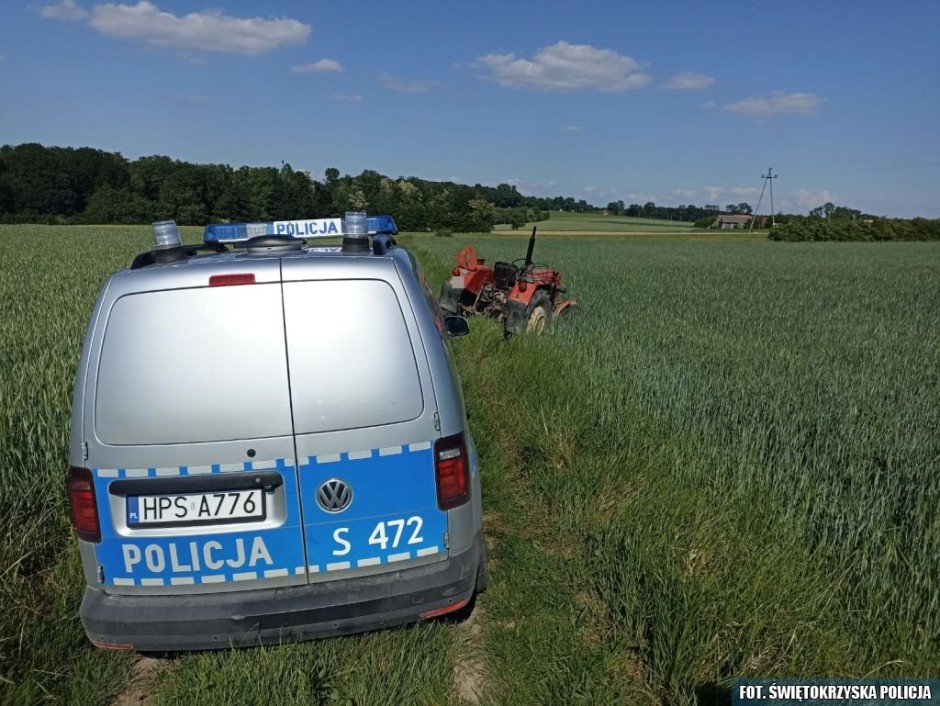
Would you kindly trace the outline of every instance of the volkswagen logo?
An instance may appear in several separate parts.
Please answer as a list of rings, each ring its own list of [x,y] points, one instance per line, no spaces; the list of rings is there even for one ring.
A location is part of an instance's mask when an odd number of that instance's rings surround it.
[[[339,513],[346,509],[351,503],[353,496],[352,488],[343,480],[332,478],[321,484],[316,493],[316,500],[319,506],[325,511],[331,513]]]

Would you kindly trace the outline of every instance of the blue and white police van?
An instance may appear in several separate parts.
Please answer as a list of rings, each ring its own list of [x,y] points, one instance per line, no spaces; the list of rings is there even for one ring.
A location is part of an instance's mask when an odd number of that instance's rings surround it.
[[[154,223],[156,246],[104,283],[92,313],[79,363],[73,397],[68,494],[87,584],[79,615],[90,639],[97,646],[152,651],[219,648],[352,633],[465,610],[486,583],[479,468],[447,339],[468,332],[466,320],[443,316],[413,254],[395,244],[393,219],[349,212],[344,218],[207,226],[202,245],[182,245],[174,222]],[[342,236],[342,244],[313,247],[307,241]]]

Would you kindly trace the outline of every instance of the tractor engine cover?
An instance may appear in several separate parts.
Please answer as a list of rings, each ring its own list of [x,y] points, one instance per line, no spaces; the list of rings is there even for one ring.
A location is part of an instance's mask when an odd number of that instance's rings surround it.
[[[496,262],[494,266],[494,282],[496,287],[501,290],[506,291],[512,289],[515,285],[517,280],[518,268],[511,263],[505,262]]]

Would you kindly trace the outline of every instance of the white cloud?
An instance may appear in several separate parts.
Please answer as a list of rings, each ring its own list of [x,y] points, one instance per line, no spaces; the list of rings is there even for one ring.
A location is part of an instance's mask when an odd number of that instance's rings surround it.
[[[650,83],[652,77],[643,71],[643,66],[632,58],[608,49],[601,49],[588,45],[574,45],[562,40],[555,44],[538,50],[532,59],[518,58],[512,53],[503,54],[493,53],[478,57],[473,67],[489,70],[492,80],[505,87],[525,86],[548,91],[561,91],[583,89],[594,89],[604,92],[613,92],[640,88]]]
[[[674,189],[672,193],[675,195],[685,199],[691,199],[696,198],[697,194],[696,190],[692,189],[684,189],[680,188],[678,189]]]
[[[356,103],[363,101],[363,96],[359,94],[350,94],[340,93],[333,95],[333,100],[341,102]]]
[[[765,118],[775,114],[786,113],[793,113],[806,114],[815,112],[823,101],[813,93],[793,93],[773,92],[767,97],[750,97],[738,102],[724,105],[723,110],[753,117]]]
[[[506,178],[494,182],[490,181],[491,185],[495,185],[499,183],[506,183],[515,186],[519,192],[527,195],[542,196],[557,195],[558,182],[554,180],[542,181],[536,181],[519,178]]]
[[[722,187],[711,186],[713,187],[706,187],[702,190],[706,198],[707,202],[713,204],[719,201],[726,190]]]
[[[671,90],[702,90],[714,84],[716,80],[712,77],[704,74],[692,72],[680,72],[672,77],[667,83],[661,87]]]
[[[324,58],[312,63],[293,66],[290,70],[295,73],[334,73],[343,71],[343,66],[337,61]]]
[[[829,202],[836,203],[836,196],[828,190],[816,191],[816,192],[805,189],[799,189],[787,195],[784,199],[784,203],[801,207],[804,209],[811,209]]]
[[[746,198],[751,198],[758,197],[761,190],[755,187],[734,187],[730,189],[730,193],[735,196]]]
[[[562,128],[563,130],[568,131],[574,132],[581,131],[582,128],[578,127],[580,126],[571,125],[567,125]]]
[[[407,94],[415,94],[428,92],[430,90],[443,87],[444,84],[436,81],[425,81],[400,79],[386,73],[382,73],[379,77],[380,82],[384,88],[400,93]]]
[[[89,13],[77,6],[73,0],[62,0],[59,4],[43,7],[40,16],[51,19],[87,20],[88,24],[101,34],[144,42],[162,47],[251,55],[256,55],[282,47],[306,42],[311,30],[309,26],[296,20],[285,18],[238,18],[226,15],[219,10],[209,10],[180,16],[159,10],[157,6],[146,0],[140,0],[135,4],[107,3],[94,5]]]
[[[40,16],[45,19],[51,19],[63,21],[76,21],[86,19],[88,15],[87,11],[76,5],[75,0],[62,0],[54,5],[43,6],[40,11]]]

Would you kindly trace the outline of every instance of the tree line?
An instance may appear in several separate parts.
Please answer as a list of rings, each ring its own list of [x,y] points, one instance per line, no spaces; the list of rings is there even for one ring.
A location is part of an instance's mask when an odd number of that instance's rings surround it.
[[[808,216],[786,216],[783,221],[770,231],[768,236],[771,240],[792,242],[797,241],[940,241],[940,219],[915,218],[911,219],[866,217],[851,219],[840,219],[826,218],[817,214]]]
[[[401,230],[486,232],[497,222],[544,220],[556,200],[522,196],[513,185],[473,186],[400,177],[394,179],[368,169],[357,176],[341,175],[337,168],[328,168],[321,182],[285,163],[278,167],[234,167],[224,164],[194,164],[161,156],[149,156],[130,161],[120,154],[89,148],[49,147],[33,143],[0,147],[0,223],[130,224],[172,219],[183,225],[204,225],[211,222],[243,222],[336,216],[350,209],[392,214]]]
[[[0,223],[129,224],[172,219],[183,225],[336,216],[350,209],[392,214],[402,230],[486,232],[497,222],[516,226],[547,219],[552,211],[593,213],[602,210],[583,199],[568,197],[538,197],[521,194],[515,185],[473,186],[408,177],[391,178],[369,169],[356,176],[341,175],[337,168],[327,168],[322,181],[285,163],[278,167],[232,167],[226,164],[195,164],[158,155],[129,160],[117,153],[90,148],[51,147],[31,143],[0,146]],[[719,213],[718,206],[693,206],[665,207],[649,202],[643,205],[615,202],[607,211],[617,215],[689,221]]]

